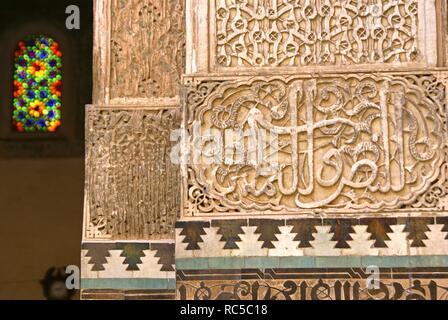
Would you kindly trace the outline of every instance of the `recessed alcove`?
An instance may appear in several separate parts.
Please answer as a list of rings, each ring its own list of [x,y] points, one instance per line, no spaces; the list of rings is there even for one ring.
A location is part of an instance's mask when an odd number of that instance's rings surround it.
[[[92,44],[93,40],[92,21],[92,1],[88,0],[70,1],[35,1],[25,0],[20,2],[4,2],[0,4],[0,41],[1,45],[0,56],[1,63],[0,68],[0,132],[0,157],[56,157],[79,156],[83,155],[84,127],[84,107],[92,101]],[[19,42],[31,35],[43,35],[51,38],[59,43],[62,54],[62,103],[61,110],[62,116],[60,129],[53,133],[36,132],[26,133],[19,132],[12,126],[14,55]],[[66,7],[75,3],[80,9],[81,28],[77,30],[70,30],[66,28]]]

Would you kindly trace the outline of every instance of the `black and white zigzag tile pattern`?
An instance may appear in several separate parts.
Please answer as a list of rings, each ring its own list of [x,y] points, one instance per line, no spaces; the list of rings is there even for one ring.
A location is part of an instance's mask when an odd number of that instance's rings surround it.
[[[174,243],[136,242],[86,242],[82,244],[82,252],[81,261],[83,278],[174,278],[175,271],[174,260]]]
[[[323,219],[317,218],[285,219],[240,219],[200,221],[179,221],[176,225],[176,258],[234,256],[327,256],[352,255],[448,255],[448,217],[416,217],[392,218],[358,218]]]

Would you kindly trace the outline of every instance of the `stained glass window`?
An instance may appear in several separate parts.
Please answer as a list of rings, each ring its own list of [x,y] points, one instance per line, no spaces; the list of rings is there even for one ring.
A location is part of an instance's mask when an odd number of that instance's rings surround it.
[[[61,124],[61,96],[62,76],[61,72],[62,62],[62,54],[58,43],[51,38],[40,35],[30,36],[24,40],[19,42],[15,55],[14,89],[13,110],[13,124],[17,131],[22,132],[55,132]]]

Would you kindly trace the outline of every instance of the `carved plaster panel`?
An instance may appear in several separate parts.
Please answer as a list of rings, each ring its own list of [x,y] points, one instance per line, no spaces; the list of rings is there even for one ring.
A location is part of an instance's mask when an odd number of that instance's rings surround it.
[[[237,78],[220,82],[207,80],[192,82],[187,89],[185,126],[190,134],[188,164],[184,166],[184,210],[185,215],[272,212],[294,213],[320,211],[329,213],[349,211],[354,212],[412,210],[416,209],[446,210],[447,181],[446,154],[446,105],[445,78],[428,74],[413,75],[407,74],[352,74],[348,75],[328,75],[316,78],[310,76]]]
[[[140,0],[112,0],[111,63],[111,98],[145,98],[174,97],[179,94],[180,77],[183,73],[184,59],[184,7],[183,0],[164,0],[160,1]]]
[[[299,67],[309,70],[330,68],[337,70],[348,65],[357,65],[368,69],[375,65],[382,68],[395,68],[435,66],[437,62],[437,36],[436,11],[434,1],[408,0],[381,1],[375,0],[237,0],[188,0],[187,8],[203,6],[209,9],[202,8],[187,16],[187,26],[194,32],[194,36],[187,35],[187,56],[189,60],[188,73],[208,71],[223,72],[263,71],[281,67],[288,69]]]
[[[403,62],[415,62],[418,58],[417,32],[418,28],[418,2],[414,0],[382,2],[356,1],[304,0],[300,1],[216,0],[216,15],[217,63],[222,66],[270,66],[289,65],[293,66],[310,65],[322,65]]]
[[[123,104],[144,105],[151,101],[174,104],[178,103],[181,77],[184,71],[185,59],[185,0],[96,0],[96,46],[94,52],[94,59],[96,66],[95,103],[102,104]]]
[[[170,156],[171,148],[170,135],[172,130],[180,127],[180,116],[177,109],[155,110],[141,107],[135,108],[89,107],[87,111],[86,156],[86,186],[84,239],[160,239],[172,237],[174,224],[180,209],[180,175],[178,166],[171,163]]]

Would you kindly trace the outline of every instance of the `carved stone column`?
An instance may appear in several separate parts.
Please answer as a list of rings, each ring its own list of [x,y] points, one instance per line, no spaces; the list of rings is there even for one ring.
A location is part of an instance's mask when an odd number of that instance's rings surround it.
[[[82,250],[82,299],[139,298],[155,299],[174,298],[175,284],[174,247],[174,223],[180,212],[180,169],[170,161],[171,144],[170,133],[180,127],[180,77],[184,71],[185,49],[184,33],[185,7],[183,0],[162,0],[158,1],[140,0],[95,0],[94,87],[94,104],[87,107],[86,128],[86,173],[84,227]]]
[[[440,299],[447,295],[448,275],[448,198],[447,113],[446,24],[446,8],[441,1],[406,0],[388,1],[302,0],[298,1],[216,0],[187,0],[187,74],[184,79],[183,98],[183,125],[189,134],[189,161],[182,166],[182,196],[181,217],[176,224],[176,252],[177,298],[182,299],[424,299]],[[368,282],[372,271],[379,277],[377,283]]]

